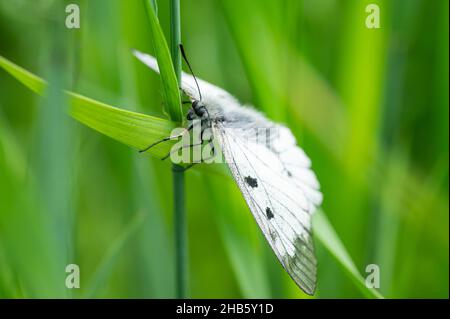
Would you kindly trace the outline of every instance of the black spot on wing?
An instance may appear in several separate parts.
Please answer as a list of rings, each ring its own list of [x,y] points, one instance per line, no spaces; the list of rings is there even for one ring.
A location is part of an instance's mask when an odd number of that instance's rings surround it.
[[[274,215],[270,208],[268,206],[266,209],[266,213],[267,217],[269,220],[273,218],[274,216]]]
[[[254,178],[250,176],[246,176],[244,179],[247,184],[251,187],[254,188],[258,187],[258,184],[256,178]]]

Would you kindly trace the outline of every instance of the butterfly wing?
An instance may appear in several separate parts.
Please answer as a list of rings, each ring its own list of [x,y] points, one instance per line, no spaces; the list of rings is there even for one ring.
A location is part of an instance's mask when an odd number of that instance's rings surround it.
[[[314,294],[316,283],[316,261],[311,233],[311,215],[322,200],[318,182],[315,175],[310,168],[310,160],[300,148],[296,146],[295,139],[287,128],[275,124],[271,129],[270,137],[264,143],[258,142],[258,129],[251,126],[238,130],[226,128],[226,124],[216,123],[213,127],[214,135],[222,149],[223,154],[230,169],[254,217],[274,252],[285,269],[301,289],[310,295]]]

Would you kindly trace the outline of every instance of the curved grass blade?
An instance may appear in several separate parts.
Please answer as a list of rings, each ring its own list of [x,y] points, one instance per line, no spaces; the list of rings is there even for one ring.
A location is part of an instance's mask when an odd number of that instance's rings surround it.
[[[313,228],[316,238],[320,240],[321,242],[347,273],[359,289],[366,297],[371,298],[382,299],[384,298],[377,290],[366,287],[364,279],[359,272],[351,258],[343,245],[331,224],[329,222],[325,214],[321,211],[317,211],[313,219]]]
[[[129,111],[114,107],[72,92],[66,91],[69,100],[70,110],[70,115],[87,126],[131,147],[138,149],[142,149],[154,142],[158,141],[165,137],[170,135],[171,131],[176,125],[171,121],[139,113]],[[4,69],[24,85],[39,95],[44,95],[47,87],[47,83],[43,79],[16,65],[10,61],[0,56],[0,67]],[[160,158],[167,154],[174,143],[169,142],[160,144],[150,149],[148,153]]]

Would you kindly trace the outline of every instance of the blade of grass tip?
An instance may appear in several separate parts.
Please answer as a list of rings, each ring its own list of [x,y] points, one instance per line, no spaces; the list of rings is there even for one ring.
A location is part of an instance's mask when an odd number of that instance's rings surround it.
[[[171,121],[139,113],[129,111],[118,108],[66,90],[68,97],[70,115],[83,124],[124,144],[138,149],[142,149],[152,143],[160,140],[169,135],[176,125]],[[18,66],[6,59],[0,56],[0,68],[2,68],[32,91],[40,95],[45,95],[47,88],[47,83],[41,78]],[[160,158],[167,154],[170,150],[172,143],[170,141],[166,143],[162,143],[150,149],[147,153]]]
[[[45,82],[40,78],[32,73],[1,56],[0,57],[0,67],[1,67],[19,81],[34,92],[39,94],[43,94],[47,86]]]
[[[343,268],[359,289],[366,297],[371,298],[383,299],[384,298],[377,290],[369,288],[365,285],[365,280],[358,271],[355,265],[335,231],[331,224],[329,222],[325,214],[321,211],[317,211],[313,220],[313,227],[316,238],[318,238],[324,246]]]
[[[131,236],[136,233],[140,226],[144,223],[146,217],[147,216],[141,213],[137,213],[134,217],[124,229],[122,233],[118,236],[110,247],[97,268],[83,297],[86,298],[92,298],[98,296],[102,288],[105,285],[119,255],[125,246]]]

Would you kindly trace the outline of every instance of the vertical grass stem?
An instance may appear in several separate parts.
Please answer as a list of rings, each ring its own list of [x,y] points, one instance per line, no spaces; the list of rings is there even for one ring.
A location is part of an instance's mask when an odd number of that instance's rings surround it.
[[[187,228],[185,206],[185,188],[184,173],[182,169],[179,165],[173,164],[173,171],[174,211],[174,227],[176,262],[176,286],[177,298],[186,298],[188,294],[188,277],[187,234]],[[181,81],[181,60],[179,48],[181,41],[180,18],[180,0],[171,0],[170,6],[171,22],[171,39],[170,44],[172,60],[178,83]]]

